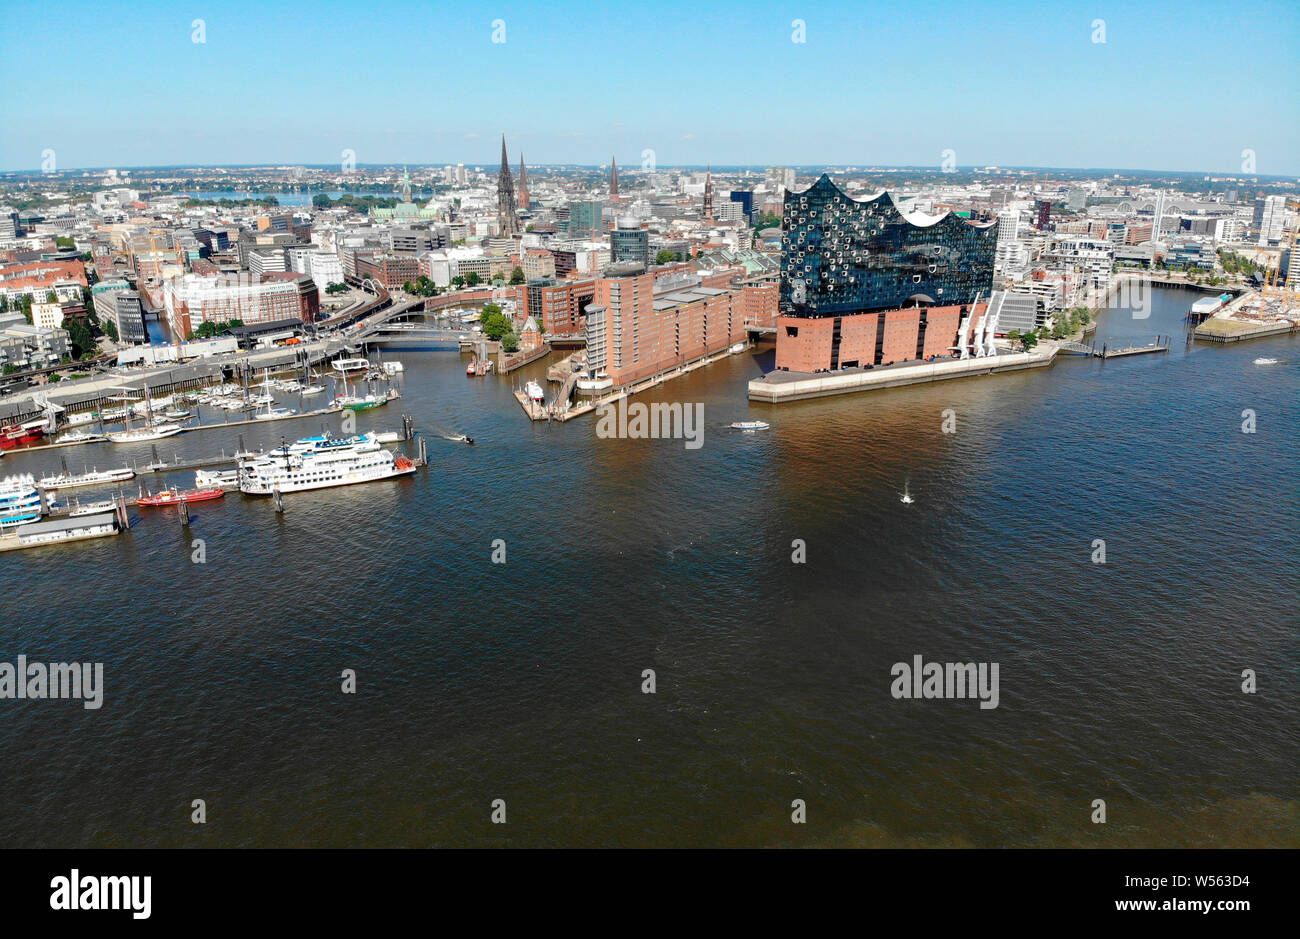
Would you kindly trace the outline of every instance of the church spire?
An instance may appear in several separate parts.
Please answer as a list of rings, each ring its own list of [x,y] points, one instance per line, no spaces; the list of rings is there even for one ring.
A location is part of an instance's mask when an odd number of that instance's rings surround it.
[[[711,222],[714,220],[713,191],[713,186],[711,178],[711,164],[706,169],[706,179],[703,202],[703,214],[704,218]]]
[[[612,154],[611,159],[611,168],[609,188],[609,200],[612,204],[622,202],[619,193],[616,160]]]
[[[498,180],[498,212],[499,234],[503,237],[510,237],[521,231],[517,213],[515,189],[508,161],[505,137],[502,132],[501,161]]]

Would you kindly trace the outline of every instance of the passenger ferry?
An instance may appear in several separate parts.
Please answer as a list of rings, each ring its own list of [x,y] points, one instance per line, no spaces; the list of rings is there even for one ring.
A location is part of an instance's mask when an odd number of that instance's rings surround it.
[[[246,494],[265,495],[326,488],[380,480],[413,474],[418,466],[409,458],[381,448],[375,440],[363,436],[337,440],[302,439],[292,446],[285,446],[258,458],[241,463],[239,469],[239,489]]]
[[[127,481],[134,478],[135,472],[130,466],[119,469],[103,471],[90,470],[81,474],[72,474],[65,471],[57,475],[42,477],[37,484],[43,489],[54,490],[110,484]]]
[[[39,521],[43,514],[43,497],[36,487],[34,477],[29,474],[10,477],[0,480],[0,531]]]

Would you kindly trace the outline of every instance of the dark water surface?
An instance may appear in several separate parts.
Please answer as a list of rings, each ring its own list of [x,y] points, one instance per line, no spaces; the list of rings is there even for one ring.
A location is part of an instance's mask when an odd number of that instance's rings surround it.
[[[668,440],[598,440],[591,418],[553,426],[528,424],[503,378],[467,379],[457,353],[405,352],[404,398],[361,424],[395,429],[404,410],[423,428],[470,433],[475,448],[432,437],[428,474],[397,482],[287,496],[283,518],[265,501],[236,495],[194,510],[209,562],[198,566],[174,514],[145,509],[127,537],[0,555],[0,660],[103,661],[106,689],[101,711],[67,701],[0,701],[0,846],[343,845],[1298,845],[1298,662],[1300,347],[1290,336],[1227,346],[1185,345],[1179,320],[1196,295],[1158,291],[1150,320],[1106,314],[1100,334],[1114,345],[1174,332],[1171,353],[1120,360],[1060,359],[1049,369],[779,406],[749,405],[743,390],[760,366],[751,355],[733,357],[638,399],[705,403],[704,447]],[[928,661],[999,662],[1000,707],[982,711],[973,700],[893,700],[890,667],[919,653]],[[163,453],[212,454],[235,445],[235,430],[214,430],[162,442]],[[0,473],[55,470],[56,451],[4,458]],[[318,429],[308,420],[249,432],[249,443],[271,444]],[[65,450],[71,464],[118,465],[124,447]],[[725,425],[757,417],[773,423],[768,433],[739,434]],[[489,824],[491,800],[507,800],[508,825]],[[357,670],[359,693],[340,694],[342,669]],[[807,801],[808,824],[790,824],[791,800]],[[1241,693],[1244,668],[1258,671],[1258,694]],[[1092,800],[1106,800],[1108,824],[1091,824]],[[191,800],[202,798],[209,822],[190,824]],[[490,564],[493,539],[506,541],[507,564]],[[657,694],[641,694],[642,670],[656,670]],[[1106,540],[1107,564],[1092,564],[1093,539]],[[807,543],[807,564],[791,563],[793,539]],[[1256,411],[1257,433],[1241,433],[1243,409]],[[957,433],[941,432],[946,408],[956,409]]]

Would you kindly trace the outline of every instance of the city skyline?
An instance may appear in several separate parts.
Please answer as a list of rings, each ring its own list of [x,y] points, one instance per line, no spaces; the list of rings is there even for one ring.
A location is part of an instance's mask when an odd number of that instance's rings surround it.
[[[0,29],[32,48],[82,48],[80,55],[59,59],[59,120],[51,122],[45,74],[16,55],[0,64],[8,95],[0,144],[0,171],[36,171],[52,149],[57,167],[330,165],[349,149],[361,165],[462,162],[492,167],[503,123],[513,152],[522,147],[530,165],[589,165],[613,152],[622,166],[637,169],[651,150],[656,165],[925,167],[952,164],[1286,176],[1300,175],[1300,124],[1294,75],[1284,71],[1249,85],[1203,79],[1207,44],[1251,28],[1240,47],[1243,64],[1294,61],[1300,44],[1295,19],[1281,3],[1162,5],[1143,11],[1075,6],[1045,15],[1031,4],[931,5],[917,11],[860,10],[843,3],[807,9],[768,3],[697,8],[670,2],[645,12],[580,4],[562,19],[519,3],[472,4],[437,12],[437,20],[417,4],[394,2],[371,7],[368,30],[342,4],[322,3],[310,15],[238,4],[184,12],[145,2],[120,19],[99,17],[93,5],[70,3],[67,17],[40,17],[34,4],[10,4],[0,11]],[[1177,93],[1192,74],[1198,77],[1196,95]],[[1227,56],[1213,64],[1226,72],[1235,60]]]

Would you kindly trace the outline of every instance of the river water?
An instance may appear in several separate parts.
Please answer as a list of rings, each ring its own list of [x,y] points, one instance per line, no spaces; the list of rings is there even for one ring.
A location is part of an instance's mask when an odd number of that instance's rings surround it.
[[[0,555],[0,659],[104,662],[104,706],[90,711],[71,701],[0,701],[0,846],[291,846],[1298,845],[1300,735],[1296,692],[1300,511],[1295,472],[1300,451],[1300,348],[1292,336],[1226,346],[1185,343],[1180,319],[1196,295],[1160,289],[1148,318],[1106,312],[1098,340],[1126,345],[1173,333],[1170,353],[1113,360],[1063,358],[1047,369],[777,406],[748,404],[744,389],[772,354],[734,356],[637,399],[704,404],[704,441],[598,439],[590,417],[556,426],[526,422],[509,385],[544,373],[541,363],[507,378],[467,379],[458,353],[404,351],[403,398],[360,424],[395,429],[404,411],[422,428],[475,436],[473,447],[430,436],[428,472],[403,481],[288,496],[283,517],[267,501],[236,495],[196,508],[189,535],[169,511],[143,510],[125,537]],[[919,655],[926,661],[999,663],[999,707],[968,700],[894,700],[890,667]],[[160,452],[195,456],[232,450],[238,433],[221,428],[162,442]],[[250,445],[316,432],[320,421],[303,420],[245,432]],[[70,464],[120,465],[125,448],[94,445],[66,451]],[[59,451],[5,457],[3,473],[54,471]],[[773,424],[767,433],[732,432],[730,421],[760,418]],[[342,670],[356,670],[357,694],[340,693]],[[192,537],[205,540],[207,563],[192,564]],[[193,800],[205,800],[207,824],[191,824]],[[506,801],[507,824],[489,821],[495,799]],[[807,824],[791,824],[794,799],[806,803]],[[1243,669],[1255,670],[1257,693],[1242,693]],[[1105,800],[1106,824],[1093,824],[1094,800]],[[654,670],[655,694],[642,693],[644,670]],[[1255,433],[1242,433],[1244,410],[1255,412]],[[805,544],[806,563],[791,562],[796,538]],[[148,463],[147,445],[125,455]]]

